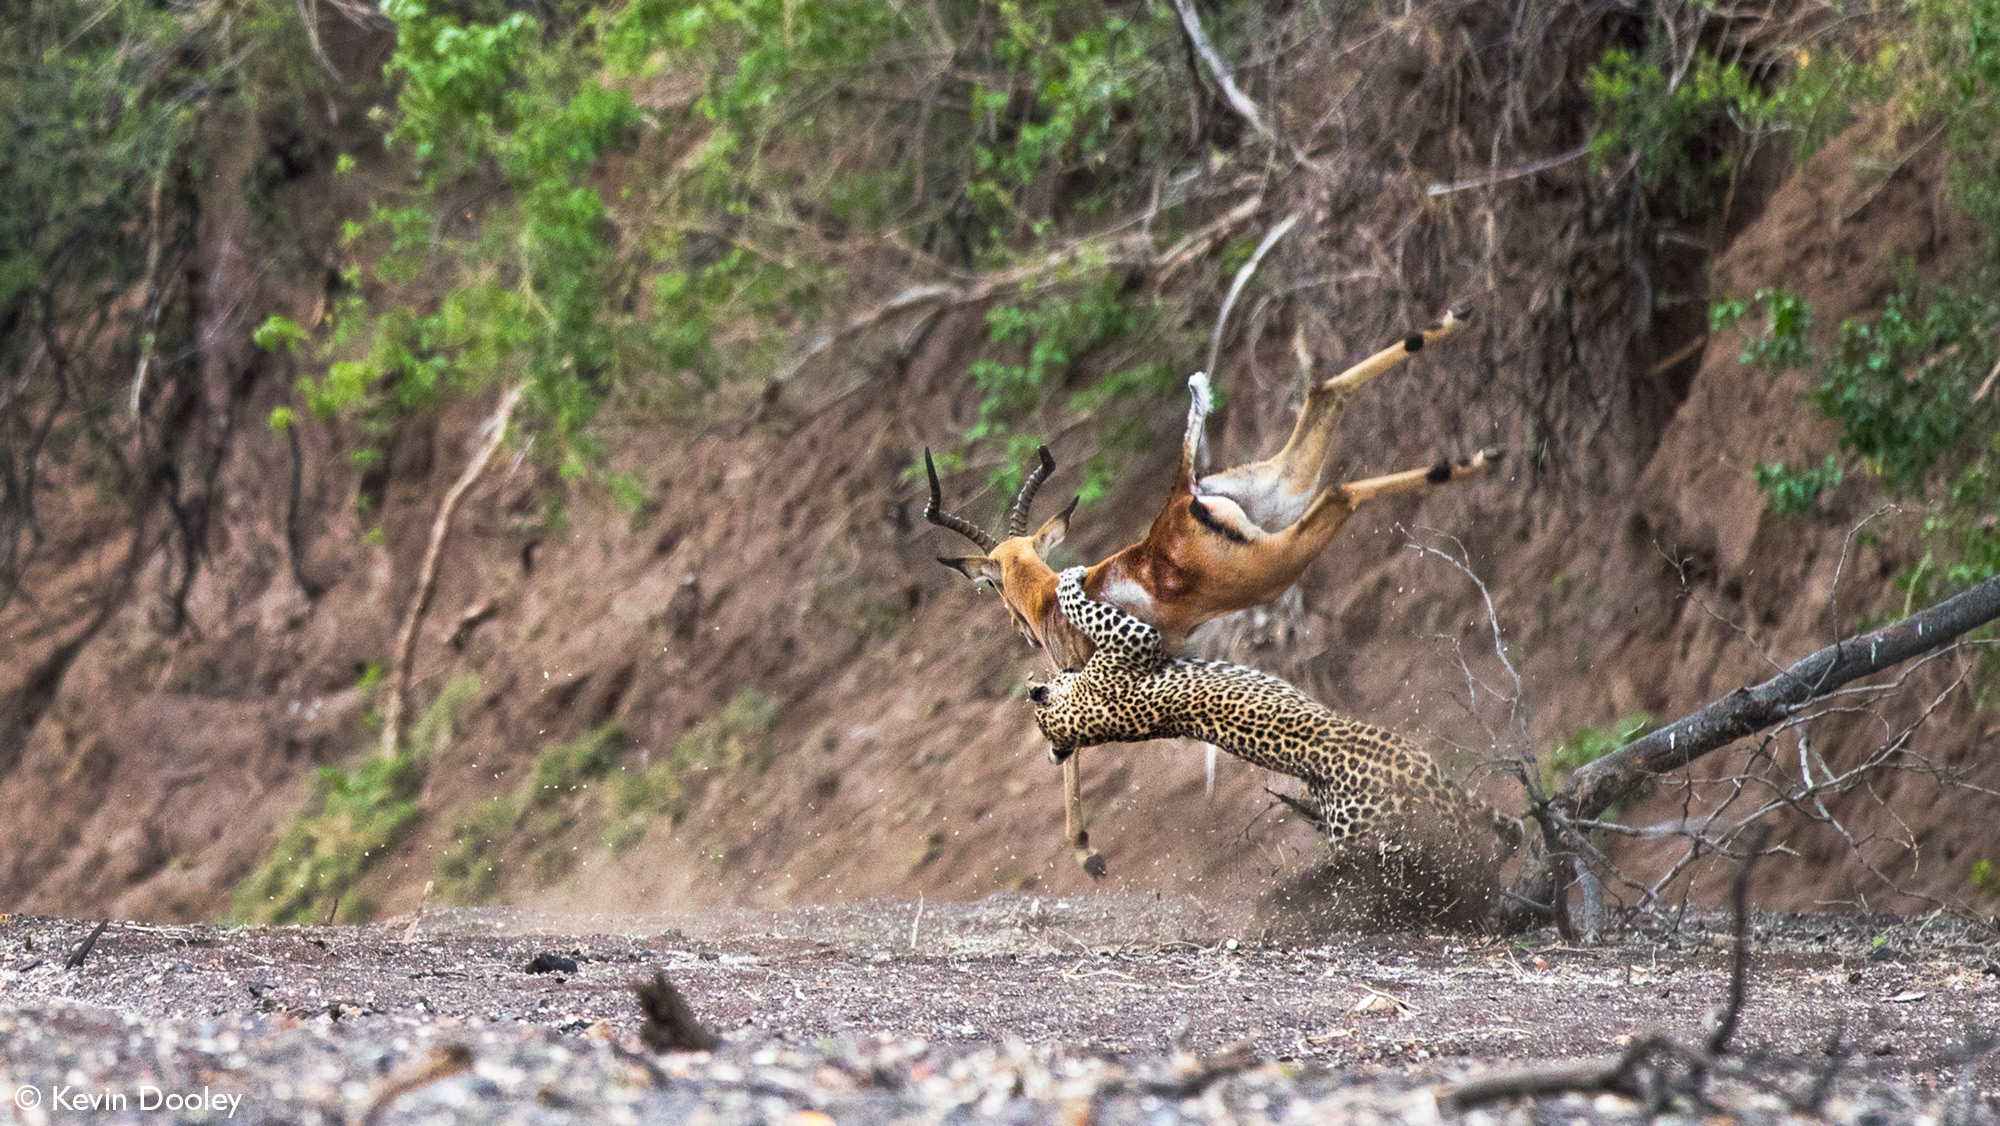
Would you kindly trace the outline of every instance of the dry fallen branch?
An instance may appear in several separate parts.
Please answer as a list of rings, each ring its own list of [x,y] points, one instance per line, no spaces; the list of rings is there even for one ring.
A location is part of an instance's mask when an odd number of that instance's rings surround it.
[[[1748,889],[1751,872],[1764,850],[1761,831],[1751,843],[1731,889],[1734,939],[1730,986],[1726,999],[1711,1016],[1709,1032],[1698,1047],[1688,1047],[1661,1033],[1636,1037],[1618,1057],[1522,1069],[1471,1081],[1448,1092],[1439,1102],[1449,1109],[1464,1110],[1512,1098],[1532,1098],[1571,1093],[1610,1093],[1638,1099],[1656,1110],[1676,1094],[1699,1097],[1716,1062],[1723,1056],[1736,1029],[1746,997],[1749,952]]]
[[[1575,771],[1565,792],[1552,803],[1559,815],[1569,821],[1597,818],[1606,808],[1629,795],[1649,777],[1683,768],[1694,760],[1746,736],[1788,720],[1804,708],[1854,680],[1883,671],[1919,655],[1941,647],[2000,616],[2000,577],[1994,577],[1934,606],[1877,630],[1824,647],[1754,688],[1742,688]]]
[[[1242,291],[1268,252],[1298,223],[1300,215],[1294,212],[1269,230],[1258,244],[1250,257],[1237,271],[1219,312],[1211,338],[1206,370],[1212,373],[1216,371],[1221,346],[1228,318]]]

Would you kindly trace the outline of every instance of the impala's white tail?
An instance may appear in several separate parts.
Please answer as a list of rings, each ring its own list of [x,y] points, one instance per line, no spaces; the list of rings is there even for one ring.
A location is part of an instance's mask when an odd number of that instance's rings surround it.
[[[1183,466],[1191,483],[1200,476],[1202,446],[1206,419],[1212,408],[1212,396],[1208,374],[1197,371],[1188,380],[1191,398],[1183,449]]]

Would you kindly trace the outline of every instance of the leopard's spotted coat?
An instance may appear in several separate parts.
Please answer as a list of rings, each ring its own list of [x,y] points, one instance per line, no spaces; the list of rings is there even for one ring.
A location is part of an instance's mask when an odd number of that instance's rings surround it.
[[[1078,749],[1096,744],[1182,737],[1211,743],[1249,763],[1303,780],[1325,835],[1337,843],[1364,837],[1387,839],[1416,830],[1455,849],[1497,834],[1509,847],[1519,844],[1522,826],[1447,782],[1429,755],[1386,728],[1344,719],[1280,678],[1234,663],[1163,655],[1159,630],[1114,606],[1093,600],[1083,593],[1081,567],[1062,572],[1057,590],[1061,610],[1097,647],[1081,671],[1068,671],[1030,691],[1039,724],[1058,763]]]

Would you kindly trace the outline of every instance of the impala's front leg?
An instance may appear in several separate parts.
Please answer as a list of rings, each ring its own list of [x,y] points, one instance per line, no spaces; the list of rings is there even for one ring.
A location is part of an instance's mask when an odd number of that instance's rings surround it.
[[[1107,873],[1107,865],[1101,854],[1091,847],[1082,804],[1080,767],[1081,757],[1077,751],[1072,751],[1062,757],[1061,767],[1063,783],[1065,818],[1065,837],[1074,858],[1081,868],[1094,879],[1102,878]]]

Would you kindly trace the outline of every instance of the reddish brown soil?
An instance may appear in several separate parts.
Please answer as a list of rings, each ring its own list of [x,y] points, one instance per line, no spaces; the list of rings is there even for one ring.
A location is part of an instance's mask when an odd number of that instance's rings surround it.
[[[513,791],[538,752],[615,719],[633,736],[628,766],[651,761],[747,687],[778,701],[770,768],[706,779],[686,812],[616,857],[597,844],[602,821],[586,808],[570,831],[576,867],[546,885],[510,862],[502,895],[543,908],[637,910],[832,902],[877,896],[971,899],[1005,888],[1074,895],[1093,886],[1062,847],[1058,783],[1017,689],[1037,665],[995,604],[930,558],[958,547],[924,524],[912,469],[921,446],[963,431],[970,406],[965,365],[982,327],[971,310],[944,319],[906,366],[861,354],[763,411],[752,388],[726,389],[666,422],[627,406],[614,411],[612,468],[638,473],[654,502],[635,517],[579,486],[564,525],[537,515],[548,488],[530,461],[501,465],[468,499],[418,651],[418,701],[464,670],[483,685],[459,738],[429,766],[417,829],[376,867],[342,917],[413,909],[464,812]],[[1303,582],[1297,603],[1210,646],[1294,678],[1337,708],[1411,733],[1500,806],[1520,804],[1498,761],[1517,749],[1502,705],[1483,693],[1470,713],[1458,649],[1486,683],[1503,684],[1476,587],[1416,544],[1464,551],[1490,588],[1526,687],[1520,714],[1538,746],[1641,710],[1670,717],[1747,682],[1901,600],[1888,580],[1908,557],[1914,513],[1881,518],[1881,546],[1848,541],[1879,498],[1858,479],[1809,520],[1772,521],[1745,482],[1752,462],[1831,444],[1789,383],[1741,368],[1732,338],[1710,343],[1685,404],[1623,460],[1555,476],[1536,464],[1511,383],[1481,383],[1490,343],[1473,334],[1441,345],[1370,391],[1349,415],[1339,473],[1380,472],[1506,439],[1521,447],[1492,477],[1362,513]],[[17,910],[169,921],[216,918],[305,798],[305,776],[368,745],[358,674],[388,651],[439,496],[463,465],[485,406],[471,402],[393,433],[378,504],[387,546],[370,543],[352,502],[363,483],[344,468],[308,478],[305,572],[327,592],[308,600],[284,562],[284,443],[248,426],[223,471],[227,508],[189,602],[191,628],[169,637],[157,615],[155,574],[82,650],[23,746],[0,764],[0,905]],[[1939,201],[1940,155],[1931,148],[1885,164],[1881,127],[1864,124],[1828,148],[1782,190],[1716,267],[1721,290],[1785,284],[1817,304],[1821,330],[1883,293],[1899,260],[1948,261],[1964,234]],[[1210,797],[1197,748],[1162,744],[1088,752],[1084,766],[1093,837],[1111,866],[1101,890],[1243,902],[1309,857],[1317,842],[1263,793],[1273,778],[1224,758]],[[1990,801],[1907,773],[1834,805],[1903,889],[1993,905],[1994,890],[1970,888],[1966,866],[1990,847]],[[1889,894],[1831,830],[1795,822],[1779,838],[1794,851],[1760,872],[1757,901],[1770,909],[1838,904],[1911,910],[1928,902]],[[75,630],[64,600],[104,567],[82,499],[29,599],[0,617],[0,687]],[[1223,373],[1235,399],[1215,428],[1218,461],[1270,449],[1289,425],[1285,347],[1273,340]],[[1139,532],[1162,490],[1181,405],[1166,403],[1154,423],[1163,440],[1114,499],[1079,516],[1067,557],[1094,558]],[[1912,749],[1938,763],[1966,763],[1994,728],[1961,692],[1916,736]],[[1398,330],[1401,312],[1362,308],[1330,346],[1358,356]],[[1081,431],[1059,436],[1050,508],[1095,446]],[[1837,766],[1880,743],[1879,729],[1859,720],[1822,748]],[[309,465],[339,465],[339,427],[305,426]],[[968,474],[950,481],[955,503],[980,515],[998,505]],[[273,378],[255,383],[245,417],[260,417],[290,392]],[[1918,674],[1903,713],[1949,677],[1937,667]],[[1666,849],[1624,850],[1636,874],[1658,869]],[[1636,819],[1679,812],[1671,787]]]

